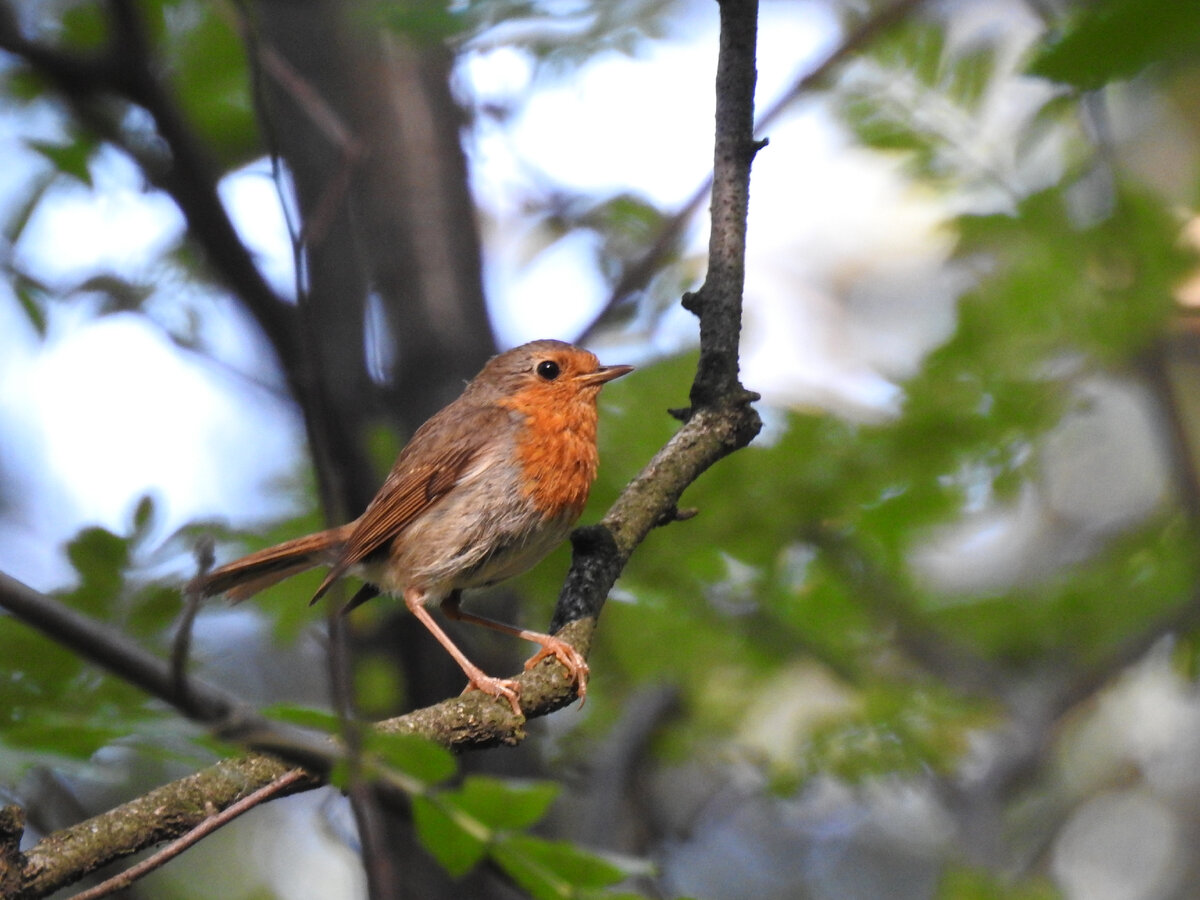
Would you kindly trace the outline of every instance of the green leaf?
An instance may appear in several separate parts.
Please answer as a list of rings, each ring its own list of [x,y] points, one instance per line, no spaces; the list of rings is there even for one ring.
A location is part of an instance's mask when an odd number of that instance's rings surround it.
[[[341,720],[334,714],[326,710],[292,704],[280,703],[264,707],[261,711],[264,716],[284,723],[333,735],[339,734],[341,728]]]
[[[61,21],[61,39],[63,44],[75,50],[98,50],[103,47],[108,37],[108,18],[101,4],[95,0],[82,0],[82,2],[72,3],[63,11]]]
[[[36,717],[6,726],[3,730],[4,742],[12,747],[43,750],[51,749],[54,754],[70,758],[87,759],[102,747],[117,739],[128,735],[129,724],[127,720],[107,720],[89,715],[57,714],[41,711]]]
[[[1084,90],[1094,90],[1111,81],[1130,78],[1155,63],[1169,63],[1195,57],[1200,41],[1200,5],[1192,2],[1163,2],[1159,0],[1107,0],[1102,3],[1086,5],[1083,12],[1060,39],[1048,45],[1033,61],[1029,69],[1032,74],[1067,83]]]
[[[426,738],[408,734],[386,734],[371,732],[366,737],[366,749],[377,754],[385,764],[427,785],[432,785],[445,781],[457,772],[457,764],[453,755],[443,747]]]
[[[128,540],[99,527],[84,528],[68,543],[67,556],[81,579],[81,584],[66,596],[72,606],[89,614],[103,617],[110,612],[124,585],[125,573],[130,561]]]
[[[142,539],[153,526],[155,513],[155,504],[154,497],[148,493],[139,498],[132,515],[132,536],[135,541]]]
[[[473,775],[465,778],[461,788],[453,793],[454,801],[458,807],[493,830],[514,830],[527,828],[543,818],[559,791],[558,785],[550,782],[541,782],[519,786],[490,777]]]
[[[0,616],[0,658],[9,662],[0,671],[0,759],[3,778],[16,777],[24,767],[45,762],[44,757],[84,761],[106,744],[137,732],[149,722],[169,714],[163,709],[147,704],[145,696],[127,683],[106,675],[11,616]]]
[[[413,798],[413,813],[418,835],[425,846],[451,875],[459,877],[477,864],[489,850],[522,885],[556,882],[582,887],[600,887],[621,879],[625,873],[610,864],[564,843],[551,843],[508,833],[513,829],[526,828],[542,818],[558,791],[557,785],[547,783],[516,786],[491,778],[471,775],[459,789]],[[562,896],[561,890],[545,896]]]
[[[10,244],[15,244],[19,241],[34,213],[39,207],[47,191],[56,182],[57,172],[46,172],[31,179],[21,202],[17,203],[14,196],[13,212],[4,223],[3,232],[4,236]],[[41,295],[49,292],[43,283],[16,267],[12,261],[8,261],[7,267],[15,283],[24,284],[26,290],[37,290]]]
[[[172,63],[171,80],[178,100],[192,126],[205,138],[208,148],[227,168],[245,163],[261,152],[261,143],[249,88],[251,80],[243,44],[229,16],[222,15],[217,8],[207,4],[186,4],[186,14],[170,15],[171,8],[184,5],[169,2],[164,5],[165,19],[162,25],[166,56]]]
[[[0,83],[4,87],[7,97],[19,104],[27,104],[44,96],[50,89],[45,76],[40,72],[31,67],[24,66],[14,61],[13,66],[0,74]]]
[[[937,897],[941,900],[1057,900],[1062,896],[1047,877],[1035,877],[1023,884],[1014,884],[1012,879],[952,864],[945,872],[940,883]]]
[[[538,900],[560,900],[564,897],[577,896],[581,890],[596,890],[620,882],[627,874],[614,864],[567,842],[547,840],[526,835],[515,834],[500,838],[491,850],[491,856],[513,879],[516,883]]]
[[[44,307],[44,291],[35,286],[27,279],[18,277],[12,280],[12,287],[20,305],[30,323],[40,337],[45,338],[47,325]]]
[[[452,877],[459,877],[465,874],[483,858],[487,849],[486,841],[465,829],[448,811],[448,803],[439,795],[435,797],[417,796],[413,798],[413,817],[418,839]]]
[[[98,145],[93,139],[77,138],[71,142],[63,144],[31,139],[24,140],[27,146],[49,161],[58,172],[76,180],[89,187],[93,187],[90,170],[90,162]]]

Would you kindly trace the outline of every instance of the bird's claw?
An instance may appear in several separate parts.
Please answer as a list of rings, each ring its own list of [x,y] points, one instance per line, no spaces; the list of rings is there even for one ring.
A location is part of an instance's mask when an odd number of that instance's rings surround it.
[[[510,704],[514,715],[523,716],[518,700],[520,686],[517,681],[509,679],[503,679],[485,675],[480,675],[472,678],[463,692],[463,695],[473,690],[478,690],[488,695],[506,700]]]
[[[531,670],[545,659],[553,657],[568,670],[567,678],[577,684],[577,693],[582,706],[586,696],[589,667],[582,654],[567,642],[557,638],[550,637],[542,644],[542,648],[523,665],[526,671]]]

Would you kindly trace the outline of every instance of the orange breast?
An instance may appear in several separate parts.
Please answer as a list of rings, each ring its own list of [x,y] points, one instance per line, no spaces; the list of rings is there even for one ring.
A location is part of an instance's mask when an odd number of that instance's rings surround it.
[[[598,417],[594,397],[580,396],[565,404],[545,403],[551,398],[516,395],[501,402],[526,416],[526,424],[517,441],[517,452],[524,475],[524,491],[543,514],[550,517],[569,516],[573,519],[582,513],[598,468],[598,455],[596,443]]]

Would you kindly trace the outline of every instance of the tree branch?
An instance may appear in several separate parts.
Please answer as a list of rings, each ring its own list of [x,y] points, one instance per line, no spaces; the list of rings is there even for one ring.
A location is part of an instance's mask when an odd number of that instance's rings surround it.
[[[748,399],[738,380],[738,349],[741,326],[741,303],[744,280],[745,247],[749,194],[750,164],[761,145],[753,139],[754,90],[756,81],[755,52],[757,28],[757,3],[744,0],[722,0],[719,56],[716,83],[717,95],[715,153],[708,268],[706,279],[700,290],[683,298],[683,306],[700,317],[700,360],[691,393],[692,410],[702,405],[714,406],[721,401],[743,403]]]
[[[296,785],[308,780],[308,775],[299,769],[294,769],[283,774],[266,785],[208,817],[197,826],[144,860],[97,885],[73,896],[70,900],[97,900],[130,886],[137,880],[162,866],[210,834],[261,803],[294,791]]]
[[[103,867],[163,841],[176,839],[202,826],[209,819],[296,770],[277,759],[259,753],[221,761],[205,769],[155,789],[115,809],[49,835],[22,854],[19,892],[7,895],[24,900],[46,896]],[[273,796],[314,788],[321,782],[307,775]]]
[[[264,719],[231,694],[191,678],[184,692],[178,691],[171,664],[141,649],[117,630],[81,615],[0,572],[0,606],[73,652],[174,706],[190,718],[210,726],[219,737],[262,752],[225,760],[154,790],[126,804],[48,836],[22,855],[19,898],[42,897],[104,866],[166,840],[181,837],[250,794],[288,776],[287,790],[270,794],[272,798],[321,786],[331,768],[346,757],[339,744]],[[523,721],[507,706],[475,692],[372,726],[381,733],[419,735],[458,750],[517,743],[524,738]],[[559,663],[552,659],[518,677],[526,718],[542,717],[575,701],[574,686]],[[586,654],[591,633],[591,623],[574,623],[558,634]],[[299,765],[306,769],[303,779],[289,775]],[[7,883],[0,859],[0,884]]]
[[[691,391],[692,406],[679,414],[685,423],[621,494],[600,525],[573,534],[573,562],[556,608],[553,627],[578,619],[594,621],[613,583],[633,551],[654,527],[676,516],[681,493],[718,459],[752,442],[762,424],[750,403],[759,396],[743,388],[738,378],[738,339],[741,323],[746,227],[751,163],[759,147],[753,136],[757,0],[721,0],[721,38],[718,60],[714,184],[708,273],[701,291],[684,297],[684,305],[700,318],[701,357]]]

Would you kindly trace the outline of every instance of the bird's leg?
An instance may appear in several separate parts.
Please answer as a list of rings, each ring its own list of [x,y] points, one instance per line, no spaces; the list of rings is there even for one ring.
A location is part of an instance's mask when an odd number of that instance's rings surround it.
[[[472,687],[492,696],[501,697],[508,701],[515,715],[522,715],[518,700],[519,685],[516,681],[488,676],[479,667],[472,663],[438,624],[424,606],[425,592],[407,587],[404,592],[404,600],[407,608],[430,632],[460,666],[468,678],[469,684],[468,689]]]
[[[444,599],[441,605],[443,611],[448,618],[478,625],[540,645],[541,649],[525,663],[524,669],[530,670],[544,659],[553,656],[568,670],[568,678],[577,684],[579,697],[582,703],[586,696],[589,667],[583,656],[569,643],[551,635],[523,629],[461,610],[461,591],[454,591]]]

